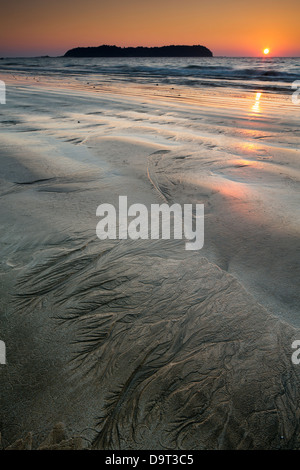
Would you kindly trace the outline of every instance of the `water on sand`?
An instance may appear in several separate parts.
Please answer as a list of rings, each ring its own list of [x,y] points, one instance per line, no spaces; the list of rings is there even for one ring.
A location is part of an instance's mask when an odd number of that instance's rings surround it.
[[[8,444],[28,431],[35,431],[37,444],[56,422],[62,421],[98,448],[298,448],[299,371],[290,361],[292,340],[300,336],[298,307],[299,199],[297,188],[299,181],[299,111],[288,94],[273,94],[264,89],[194,88],[160,82],[158,86],[131,82],[122,88],[111,83],[91,84],[73,77],[65,82],[50,75],[34,80],[23,73],[13,79],[2,76],[8,83],[8,103],[1,116],[1,286],[2,338],[6,341],[10,366],[1,370],[3,404],[1,408],[4,438]],[[129,203],[205,203],[205,244],[199,253],[187,253],[180,242],[146,241],[99,241],[95,235],[97,206],[104,202],[117,205],[118,196],[128,195]]]

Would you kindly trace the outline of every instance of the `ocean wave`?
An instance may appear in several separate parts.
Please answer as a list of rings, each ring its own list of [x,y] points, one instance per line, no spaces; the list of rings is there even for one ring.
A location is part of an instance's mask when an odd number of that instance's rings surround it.
[[[146,58],[120,59],[94,58],[90,59],[84,58],[45,58],[5,59],[0,62],[0,70],[31,75],[51,75],[75,78],[91,82],[118,80],[132,82],[167,83],[185,86],[216,86],[250,88],[260,86],[264,89],[270,89],[278,91],[287,90],[294,81],[300,79],[300,66],[299,59],[293,58],[274,59],[244,58],[217,58],[184,58],[174,59],[166,58],[152,59]]]

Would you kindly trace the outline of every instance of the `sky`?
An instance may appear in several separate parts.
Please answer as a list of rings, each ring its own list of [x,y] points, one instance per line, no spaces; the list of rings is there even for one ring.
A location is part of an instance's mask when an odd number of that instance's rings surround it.
[[[300,56],[300,0],[150,0],[16,0],[7,2],[0,0],[1,21],[0,38],[0,57],[13,57],[46,55],[55,56],[62,55],[70,48],[81,46],[96,46],[104,44],[123,46],[158,46],[174,44],[200,44],[209,48],[215,56],[261,56],[264,48],[269,48],[271,56]]]

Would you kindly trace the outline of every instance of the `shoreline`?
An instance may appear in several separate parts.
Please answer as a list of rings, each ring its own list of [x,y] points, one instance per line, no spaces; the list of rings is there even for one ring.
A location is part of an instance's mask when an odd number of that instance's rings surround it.
[[[1,369],[4,404],[2,416],[5,447],[32,430],[35,444],[40,444],[57,422],[64,422],[71,433],[93,442],[93,448],[161,448],[161,443],[168,448],[300,448],[297,438],[300,372],[290,361],[292,340],[299,337],[299,320],[294,310],[297,300],[295,257],[300,227],[294,217],[297,208],[296,187],[299,176],[296,126],[297,119],[285,97],[261,97],[258,108],[252,94],[224,96],[215,92],[204,92],[193,105],[185,95],[180,99],[162,95],[154,89],[132,87],[129,94],[113,88],[90,93],[78,88],[51,87],[24,80],[12,89],[9,83],[0,133],[1,197],[3,202],[0,214],[2,251],[1,290],[2,333],[8,349],[8,368]],[[127,192],[131,203],[185,203],[205,203],[206,236],[204,249],[190,255],[180,243],[157,241],[96,241],[96,207],[103,202],[116,204],[118,196]],[[174,425],[173,416],[186,424],[181,428]]]
[[[81,88],[67,89],[62,86],[58,91],[47,84],[29,85],[26,79],[27,87],[15,89],[22,97],[35,91],[41,100],[45,89],[47,101],[52,96],[59,102],[60,98],[67,97],[67,109],[71,99],[79,104],[72,107],[72,113],[47,119],[43,111],[40,125],[30,113],[28,124],[6,120],[11,130],[16,129],[44,133],[75,145],[76,151],[84,144],[88,153],[99,159],[102,147],[114,160],[101,159],[104,166],[113,163],[114,171],[127,168],[133,172],[142,165],[136,154],[141,151],[147,157],[146,166],[140,168],[140,177],[148,179],[162,201],[166,201],[164,194],[159,190],[160,184],[167,185],[172,181],[170,200],[182,203],[205,202],[209,222],[212,204],[217,213],[225,209],[227,218],[236,217],[234,223],[239,234],[238,225],[253,226],[266,232],[262,238],[271,230],[278,231],[277,244],[283,233],[276,219],[279,215],[292,240],[296,241],[300,230],[293,212],[297,210],[296,184],[300,177],[297,161],[298,156],[296,131],[297,115],[290,116],[294,108],[290,104],[286,109],[286,125],[282,116],[277,126],[278,113],[274,108],[278,95],[266,100],[264,96],[259,103],[260,109],[255,109],[256,101],[250,101],[249,96],[239,94],[221,98],[212,91],[199,98],[198,104],[189,102],[189,97],[183,96],[180,102],[156,94],[155,87],[147,87],[150,96],[145,96],[145,87],[136,92],[136,86],[126,95],[119,90],[83,92]],[[228,261],[222,260],[224,248],[221,247],[221,256],[216,254],[215,246],[211,246],[207,251],[201,251],[223,269],[228,270]],[[208,237],[216,240],[216,232],[226,229],[229,238],[231,229],[223,215],[220,226],[208,227]],[[290,132],[294,126],[294,136],[287,132],[287,139],[283,140],[280,128],[289,124]],[[233,274],[252,289],[243,272],[239,270]],[[133,152],[134,158],[116,158],[116,152],[123,152],[123,143],[126,156]],[[91,109],[81,114],[80,108],[85,101]],[[198,178],[189,166],[197,164]],[[104,112],[96,110],[98,101],[104,108]],[[292,193],[282,193],[287,183]],[[121,143],[111,152],[114,140]],[[189,188],[195,193],[188,196],[185,188]],[[111,105],[113,118],[111,126],[109,119]],[[118,112],[116,106],[130,110]],[[273,304],[265,304],[268,308],[275,309]],[[157,157],[150,154],[161,150]],[[281,114],[284,109],[282,101],[280,105]],[[150,111],[153,106],[157,106],[156,111]],[[148,118],[147,108],[150,112],[150,122]],[[216,160],[211,163],[211,154]],[[254,215],[258,209],[261,215]],[[185,168],[186,157],[189,163]],[[12,87],[13,80],[7,84]],[[196,196],[200,190],[200,199]]]

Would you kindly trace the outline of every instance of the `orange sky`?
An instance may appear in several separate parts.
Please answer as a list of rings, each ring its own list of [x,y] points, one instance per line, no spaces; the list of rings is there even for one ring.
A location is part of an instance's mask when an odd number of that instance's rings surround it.
[[[122,46],[182,44],[202,44],[211,49],[214,55],[241,56],[260,56],[264,47],[269,47],[272,56],[300,56],[300,0],[205,0],[118,0],[103,1],[95,0],[14,0],[4,4],[1,8],[0,56],[47,55],[61,55],[70,48],[80,46],[111,44]]]

